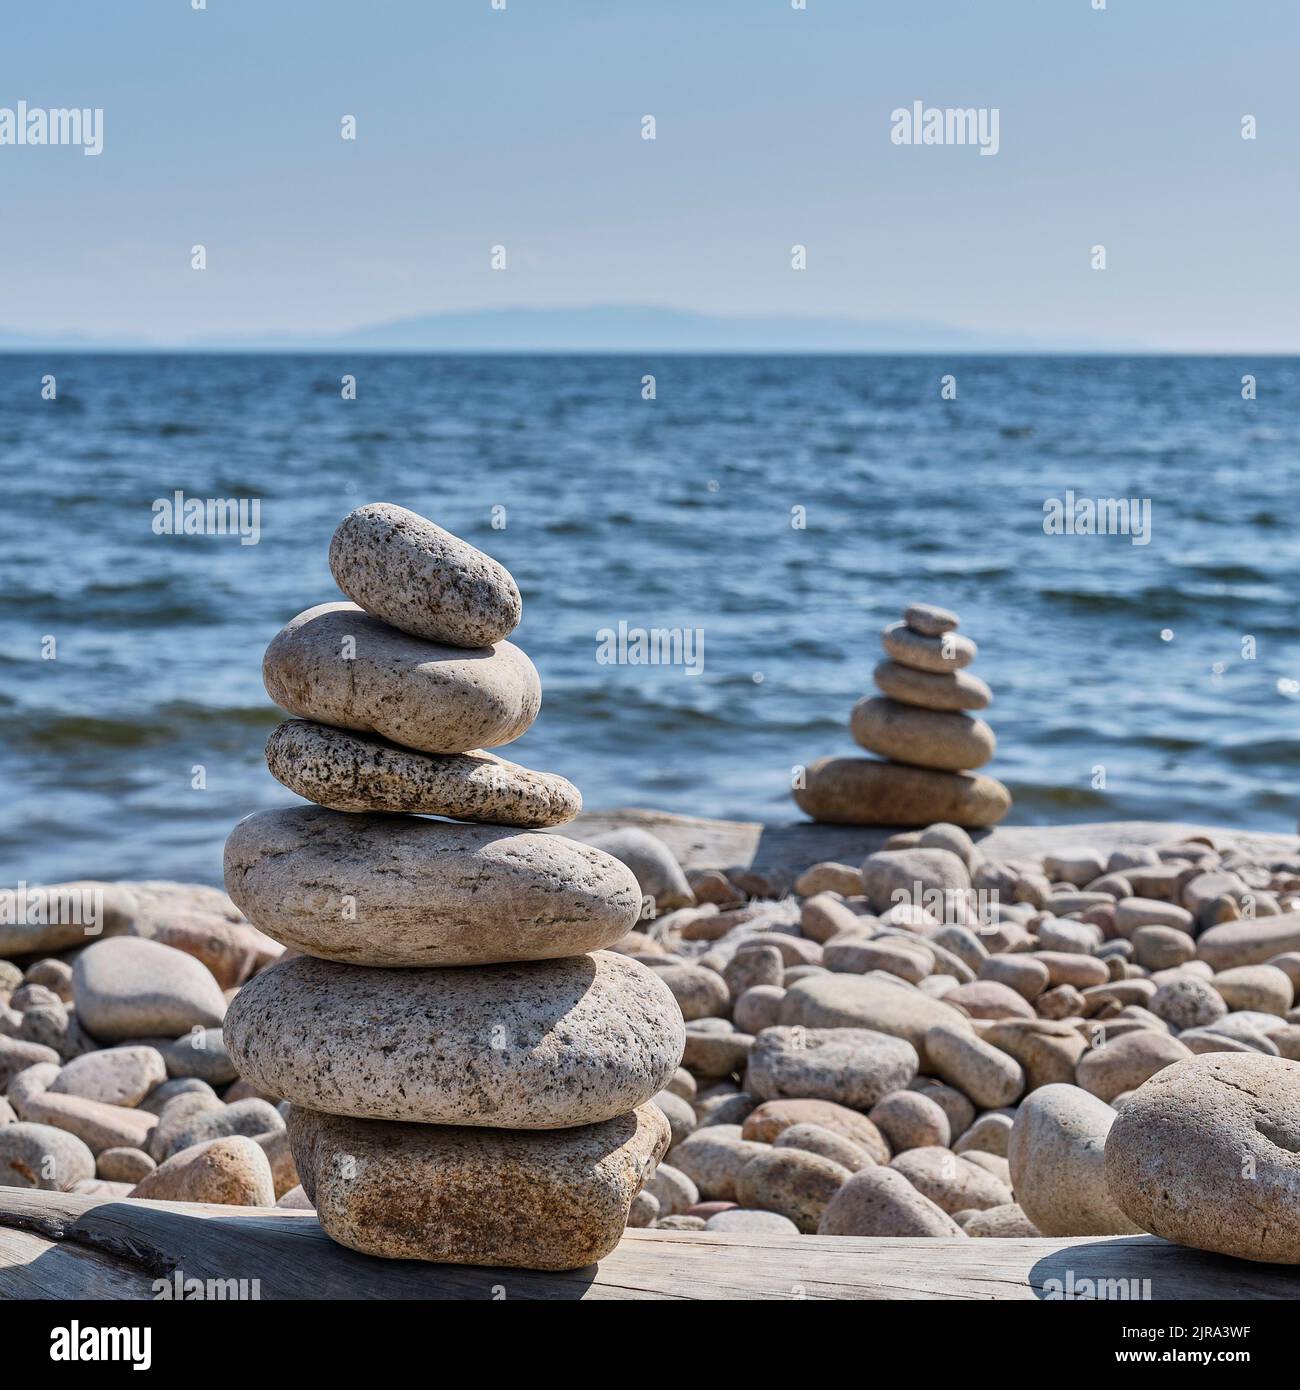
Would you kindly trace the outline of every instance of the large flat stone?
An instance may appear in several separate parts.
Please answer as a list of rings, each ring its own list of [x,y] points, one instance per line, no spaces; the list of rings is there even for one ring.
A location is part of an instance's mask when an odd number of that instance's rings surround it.
[[[969,774],[914,767],[864,758],[833,757],[816,760],[805,769],[805,785],[792,792],[798,807],[816,821],[855,825],[927,825],[942,821],[969,827],[992,826],[1002,820],[1011,806],[1010,792],[995,779],[982,774]]]

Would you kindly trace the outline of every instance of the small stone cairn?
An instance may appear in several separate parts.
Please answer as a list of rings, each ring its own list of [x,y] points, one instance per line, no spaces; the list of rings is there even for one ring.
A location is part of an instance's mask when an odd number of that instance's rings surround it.
[[[793,792],[798,806],[816,821],[866,825],[924,825],[939,821],[970,827],[988,827],[1001,821],[1012,804],[1008,789],[995,779],[972,772],[993,757],[995,734],[984,721],[965,712],[987,708],[993,698],[988,686],[965,669],[976,657],[976,643],[957,632],[958,615],[927,603],[908,606],[902,621],[886,625],[881,638],[888,658],[876,666],[873,677],[883,696],[863,696],[852,709],[849,728],[856,743],[888,761],[860,758],[823,758],[807,768],[804,785]]]
[[[632,871],[603,851],[542,829],[571,820],[582,807],[578,791],[562,777],[526,770],[487,751],[525,733],[540,709],[540,681],[526,654],[506,640],[521,616],[520,591],[502,565],[425,519],[393,504],[373,504],[347,515],[329,547],[332,574],[351,602],[323,603],[296,616],[270,643],[262,670],[270,697],[295,717],[272,732],[265,755],[274,776],[313,805],[258,812],[239,823],[226,844],[227,890],[248,918],[294,953],[245,984],[225,1016],[225,1038],[243,1078],[290,1105],[290,1140],[303,1187],[328,1235],[354,1250],[385,1257],[549,1269],[581,1268],[610,1252],[622,1234],[631,1203],[669,1144],[669,1124],[650,1100],[673,1077],[685,1044],[682,1016],[670,990],[647,967],[606,949],[623,938],[641,916],[641,893]]]

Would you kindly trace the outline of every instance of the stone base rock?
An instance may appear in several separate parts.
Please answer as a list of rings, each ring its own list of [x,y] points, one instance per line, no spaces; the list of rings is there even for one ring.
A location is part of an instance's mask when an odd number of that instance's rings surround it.
[[[994,826],[1004,818],[1011,806],[1011,794],[995,778],[900,765],[864,758],[823,758],[807,766],[804,787],[795,789],[793,796],[800,809],[816,821],[836,824],[918,826],[944,821],[967,827]]]

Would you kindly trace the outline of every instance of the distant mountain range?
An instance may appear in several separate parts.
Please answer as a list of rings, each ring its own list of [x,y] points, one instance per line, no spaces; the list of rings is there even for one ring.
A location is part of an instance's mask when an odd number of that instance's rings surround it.
[[[40,334],[0,330],[0,350],[130,351],[467,352],[841,352],[1070,352],[1142,351],[1141,345],[981,331],[917,320],[856,320],[852,318],[780,316],[729,317],[661,307],[629,305],[562,308],[505,308],[414,316],[331,334],[278,333],[237,336],[203,336],[179,342],[84,334]]]

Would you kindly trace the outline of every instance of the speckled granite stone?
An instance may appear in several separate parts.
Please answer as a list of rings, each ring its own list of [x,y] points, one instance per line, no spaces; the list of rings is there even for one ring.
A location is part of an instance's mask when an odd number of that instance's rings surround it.
[[[570,821],[582,810],[579,790],[561,776],[529,770],[483,750],[443,755],[422,753],[396,745],[376,735],[344,730],[304,720],[289,720],[273,729],[265,748],[267,767],[282,784],[306,799],[333,810],[422,813],[464,820],[529,828],[554,827]]]
[[[341,590],[356,603],[386,623],[417,636],[462,647],[490,646],[509,635],[521,618],[522,601],[514,579],[503,566],[473,546],[412,511],[390,503],[371,503],[348,514],[335,531],[329,549],[329,567]]]
[[[543,1132],[418,1125],[343,1118],[294,1106],[289,1117],[290,1139],[305,1194],[314,1203],[321,1226],[332,1239],[349,1248],[380,1257],[551,1270],[581,1269],[608,1254],[620,1240],[632,1201],[668,1146],[669,1126],[657,1108],[648,1105],[595,1124]]]
[[[684,1024],[672,995],[650,970],[622,956],[601,952],[561,960],[447,970],[392,970],[361,968],[301,956],[279,963],[246,983],[230,1006],[225,1025],[226,1041],[244,1079],[272,1094],[332,1114],[436,1124],[548,1129],[599,1122],[631,1110],[663,1088],[676,1071],[684,1046]]]
[[[228,838],[225,855],[226,886],[234,901],[264,932],[308,954],[359,965],[386,966],[470,965],[571,956],[613,944],[635,926],[642,899],[632,871],[602,851],[558,835],[378,814],[357,815],[304,806],[258,812],[239,823]]]
[[[293,715],[345,728],[376,733],[405,746],[432,753],[457,753],[506,744],[530,728],[540,708],[541,688],[537,672],[526,655],[509,641],[472,649],[437,644],[391,628],[351,603],[327,603],[310,608],[292,619],[271,641],[263,661],[263,681],[270,697]]]

